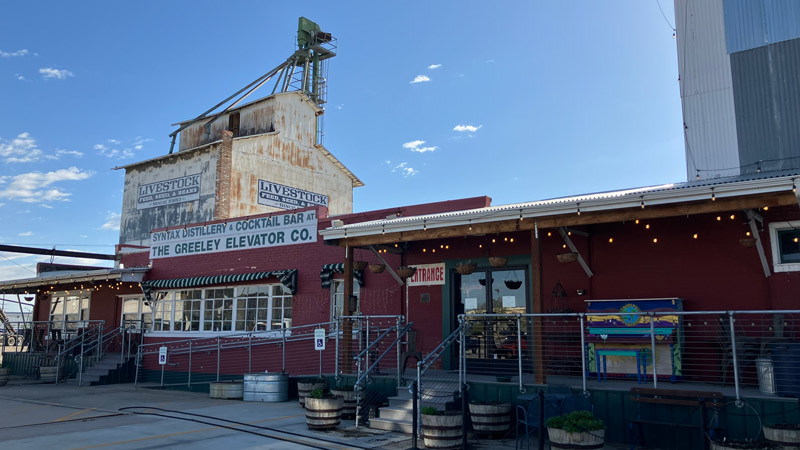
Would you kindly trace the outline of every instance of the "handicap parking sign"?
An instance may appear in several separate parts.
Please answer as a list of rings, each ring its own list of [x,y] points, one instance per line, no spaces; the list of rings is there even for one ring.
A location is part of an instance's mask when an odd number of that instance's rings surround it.
[[[325,329],[319,328],[314,330],[314,334],[315,350],[321,351],[325,349],[325,344],[326,338],[325,333]]]
[[[159,364],[161,365],[165,365],[167,361],[167,347],[163,346],[162,345],[159,349]]]

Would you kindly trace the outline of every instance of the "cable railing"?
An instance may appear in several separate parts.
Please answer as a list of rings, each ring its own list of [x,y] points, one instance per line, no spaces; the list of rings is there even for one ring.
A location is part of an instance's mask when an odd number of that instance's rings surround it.
[[[400,388],[402,372],[401,361],[403,340],[408,332],[413,326],[413,322],[401,327],[400,321],[395,328],[386,330],[380,335],[367,347],[355,357],[358,368],[358,375],[354,387],[356,402],[356,428],[361,424],[364,416],[363,412],[366,408],[369,413],[374,407],[379,407],[385,399],[382,393],[376,390],[371,391],[366,388],[371,381],[371,375],[378,372],[380,363],[392,350],[396,350],[396,363],[394,367],[396,384],[395,388]],[[376,352],[371,365],[369,365],[368,358],[371,352]],[[377,353],[383,346],[383,353]],[[362,360],[367,360],[367,363],[362,365]]]
[[[330,321],[271,330],[246,332],[214,336],[165,340],[160,342],[140,344],[136,356],[135,383],[146,382],[166,386],[184,385],[188,387],[217,381],[241,379],[245,373],[281,372],[293,376],[314,376],[333,375],[339,380],[342,375],[353,375],[357,373],[357,366],[351,355],[358,354],[386,330],[396,330],[403,316],[349,316]],[[315,342],[320,330],[325,337],[321,346]]]
[[[794,310],[754,311],[672,311],[640,312],[634,311],[557,314],[471,314],[458,317],[462,324],[471,324],[464,334],[460,366],[471,376],[494,376],[498,381],[515,382],[523,393],[526,385],[565,384],[584,390],[613,386],[622,381],[655,387],[665,383],[714,384],[730,388],[736,401],[740,401],[744,392],[748,395],[800,394],[800,348],[800,311]]]

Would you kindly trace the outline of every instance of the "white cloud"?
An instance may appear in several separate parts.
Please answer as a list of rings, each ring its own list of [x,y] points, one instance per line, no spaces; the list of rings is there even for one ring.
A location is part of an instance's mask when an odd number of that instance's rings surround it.
[[[393,168],[391,172],[396,172],[400,173],[405,177],[413,176],[420,172],[410,167],[408,167],[407,162],[403,162]]]
[[[112,212],[106,216],[106,222],[99,229],[105,230],[109,230],[120,231],[120,224],[121,214]]]
[[[489,59],[487,60],[486,61],[487,64],[489,64],[497,62],[493,59]]]
[[[454,127],[452,131],[463,132],[465,131],[473,133],[477,131],[481,128],[482,128],[482,125],[476,126],[478,127],[471,125],[463,125],[459,124]]]
[[[343,103],[338,105],[337,105],[334,107],[338,110],[342,110],[344,108],[345,104]]]
[[[17,80],[23,81],[27,79],[22,75],[15,73],[14,76]]]
[[[102,155],[111,158],[118,158],[123,159],[135,156],[135,152],[143,149],[145,143],[153,141],[153,139],[138,136],[128,144],[125,144],[121,141],[116,139],[107,139],[105,143],[97,144],[92,148],[98,151],[97,155]]]
[[[33,232],[29,231],[24,232],[18,233],[18,236],[25,237],[32,236],[33,234]]]
[[[31,137],[29,133],[23,132],[14,139],[10,141],[6,141],[0,140],[0,157],[4,157],[6,162],[33,162],[38,161],[42,153],[38,148],[35,139]]]
[[[423,153],[437,150],[438,148],[437,146],[433,146],[421,147],[426,142],[418,139],[414,141],[408,142],[403,144],[402,147],[410,150],[414,152]]]
[[[44,79],[64,79],[75,76],[71,71],[64,69],[44,68],[40,68],[39,72]]]
[[[46,189],[52,184],[63,181],[77,181],[86,179],[92,176],[91,172],[83,171],[75,167],[45,173],[39,172],[31,172],[13,176],[0,177],[0,198],[17,200],[29,203],[36,203],[58,201],[68,201],[71,194],[55,188]]]
[[[442,67],[442,64],[431,64],[433,65],[429,65],[428,68],[429,69],[433,70]]]
[[[40,206],[46,209],[52,209],[53,207],[51,205],[45,204],[41,204]]]
[[[402,147],[408,149],[414,149],[425,143],[425,141],[419,140],[414,140],[416,141],[411,141],[403,144]]]
[[[408,83],[413,84],[419,83],[426,82],[428,82],[432,80],[428,77],[424,75],[417,75],[413,80]]]
[[[26,49],[22,49],[14,52],[5,52],[1,50],[0,51],[0,57],[5,57],[3,58],[12,57],[16,57],[25,56],[29,54],[29,51]]]

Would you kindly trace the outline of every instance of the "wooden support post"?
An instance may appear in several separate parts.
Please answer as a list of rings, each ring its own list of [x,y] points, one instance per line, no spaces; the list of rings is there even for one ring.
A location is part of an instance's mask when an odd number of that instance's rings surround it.
[[[355,311],[350,304],[350,298],[353,294],[353,287],[354,273],[353,269],[354,261],[354,251],[349,247],[345,247],[344,278],[343,301],[343,310],[345,316],[351,316]],[[353,362],[352,343],[353,334],[352,331],[352,321],[349,319],[344,319],[342,325],[342,372],[348,374],[352,373]]]
[[[538,236],[538,230],[535,226],[531,235],[531,274],[532,284],[531,288],[532,296],[532,313],[537,314],[543,313],[544,297],[543,293],[542,272],[542,254],[541,241]],[[543,334],[541,317],[533,317],[533,351],[535,384],[546,384],[546,378],[544,371],[543,342]]]

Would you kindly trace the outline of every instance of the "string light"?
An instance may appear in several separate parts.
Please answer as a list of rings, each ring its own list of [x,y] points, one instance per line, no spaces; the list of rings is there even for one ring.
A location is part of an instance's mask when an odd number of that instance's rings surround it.
[[[552,234],[553,233],[549,232],[547,234],[548,237],[552,236]]]
[[[562,248],[565,248],[563,249],[567,248],[567,245],[566,244],[562,244]]]
[[[398,248],[398,244],[396,242],[394,245],[395,248]]]
[[[580,207],[578,202],[577,205],[577,215],[580,216],[581,214],[581,212]]]
[[[514,242],[514,238],[511,238],[510,237],[509,242],[513,243]]]
[[[523,221],[522,209],[520,209],[519,217],[519,221]]]
[[[699,169],[697,169],[696,176],[696,180],[700,180],[700,173]]]
[[[472,231],[472,228],[471,219],[469,219],[469,231]]]
[[[482,244],[479,244],[479,248],[482,248],[483,247]]]
[[[496,239],[494,237],[492,240],[492,243],[496,243]]]
[[[445,249],[449,249],[449,245],[445,245]]]
[[[721,216],[717,216],[716,220],[719,221],[721,221]]]
[[[614,239],[613,238],[609,238],[608,241],[609,243],[613,243],[614,241]]]
[[[435,253],[436,251],[436,250],[434,247],[432,250],[432,253]]]
[[[731,220],[734,220],[735,219],[735,215],[733,214],[731,214],[730,217]]]
[[[658,243],[658,238],[653,238],[653,243]]]
[[[696,233],[694,234],[693,235],[693,239],[698,239],[698,234]]]
[[[426,231],[427,229],[427,224],[425,219],[423,222],[423,230]]]
[[[646,224],[645,227],[645,229],[650,229],[650,224]]]
[[[382,235],[385,235],[385,225],[382,225]]]
[[[760,161],[759,162],[757,165],[757,173],[760,173],[761,172]]]
[[[570,231],[567,233],[569,237],[570,235],[571,237],[571,231]]]
[[[766,211],[770,208],[767,206],[766,206],[762,208],[764,209],[762,210]]]
[[[749,232],[748,230],[746,233],[746,237],[747,235],[749,237],[751,234],[750,230]]]
[[[443,249],[444,247],[444,245],[442,244],[440,244],[440,248]]]
[[[635,225],[636,223],[638,226],[639,222],[639,219],[636,219],[635,221]]]
[[[711,200],[714,201],[716,200],[715,191],[714,193],[714,188],[711,188],[712,195],[711,196]]]
[[[796,193],[797,191],[796,182],[795,184],[795,179],[792,179],[792,184],[793,182],[792,189],[793,193]]]
[[[641,198],[641,208],[643,209],[645,208],[645,204],[643,196]]]
[[[423,248],[423,253],[427,252],[427,249]]]
[[[506,242],[508,242],[508,237],[505,237],[504,240]]]

